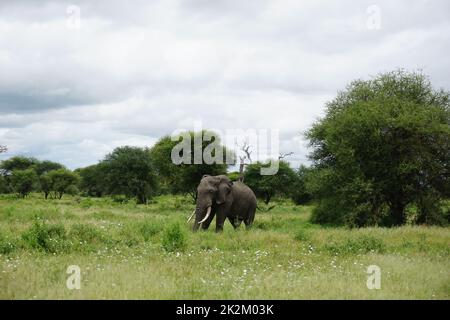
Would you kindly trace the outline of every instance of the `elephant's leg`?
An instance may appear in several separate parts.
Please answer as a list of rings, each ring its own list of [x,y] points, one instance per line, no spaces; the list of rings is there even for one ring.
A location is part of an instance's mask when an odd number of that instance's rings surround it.
[[[254,208],[253,206],[249,208],[248,213],[245,220],[244,221],[245,224],[247,229],[251,228],[252,225],[254,220],[256,208],[256,205]]]
[[[236,227],[235,225],[236,217],[228,217],[228,219],[231,224],[235,229]]]
[[[242,221],[242,218],[238,216],[234,217],[228,217],[228,218],[234,229],[237,229],[240,225]]]
[[[208,219],[203,223],[202,222],[202,226],[201,226],[203,230],[207,230],[209,227],[215,215],[215,211],[213,209]]]

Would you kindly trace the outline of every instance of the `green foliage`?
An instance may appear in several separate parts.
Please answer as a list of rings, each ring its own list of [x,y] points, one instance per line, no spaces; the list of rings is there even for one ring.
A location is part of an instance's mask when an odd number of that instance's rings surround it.
[[[0,194],[6,194],[12,192],[12,190],[10,184],[7,179],[7,178],[2,175],[0,175]]]
[[[48,225],[42,222],[36,221],[32,227],[22,234],[22,238],[26,245],[34,249],[41,250],[49,253],[53,253],[64,252],[68,248],[69,244],[67,241],[67,235],[64,226],[60,225]]]
[[[157,223],[153,221],[146,221],[139,225],[139,231],[145,241],[149,241],[152,237],[159,233],[163,229],[163,225],[159,223]]]
[[[24,170],[14,169],[10,177],[11,185],[14,191],[24,198],[30,193],[37,188],[38,181],[38,177],[34,169],[28,169]]]
[[[70,191],[75,188],[78,183],[80,178],[77,174],[66,169],[58,169],[45,174],[40,178],[41,188],[44,192],[46,199],[50,192],[53,192],[55,197],[61,199],[65,193],[70,193],[72,194],[77,191]]]
[[[308,131],[307,135],[314,150],[311,156],[316,168],[307,184],[309,189],[320,202],[313,215],[313,221],[324,223],[333,223],[360,226],[379,224],[384,225],[399,225],[406,222],[406,206],[412,203],[424,207],[423,214],[443,215],[430,207],[430,201],[423,201],[432,197],[438,203],[445,197],[449,197],[450,187],[450,125],[450,97],[447,92],[434,90],[426,77],[419,73],[408,73],[403,70],[380,75],[369,81],[356,80],[352,83],[332,101],[327,104],[327,114]],[[430,222],[440,219],[421,219]]]
[[[79,186],[80,190],[87,196],[100,197],[104,194],[106,188],[104,184],[104,172],[102,163],[98,163],[100,164],[93,165],[75,170],[75,171],[81,178]]]
[[[182,228],[179,223],[172,223],[165,229],[163,234],[162,245],[164,249],[168,252],[184,251],[187,244],[187,239],[186,233]]]
[[[232,172],[227,173],[228,178],[232,181],[238,181],[240,177],[240,173],[236,171]]]
[[[338,242],[331,239],[329,241],[324,248],[332,253],[337,255],[346,254],[355,254],[378,253],[382,253],[386,251],[386,246],[383,241],[384,240],[371,236],[363,235],[353,239],[348,239],[343,242]]]
[[[18,244],[16,240],[11,238],[7,238],[0,234],[0,254],[8,255],[15,251],[18,247]]]
[[[185,133],[186,137],[190,137],[190,141],[185,144],[190,145],[190,150],[180,150],[179,156],[183,156],[183,152],[190,152],[188,163],[175,164],[171,161],[172,150],[182,141],[182,137],[174,142],[170,136],[166,136],[160,139],[150,150],[151,156],[154,161],[158,176],[166,190],[175,193],[190,193],[195,199],[196,187],[204,174],[215,175],[226,174],[227,165],[226,162],[226,155],[229,151],[221,144],[220,137],[211,132],[205,130],[200,132],[191,132]],[[223,157],[219,160],[223,163],[216,163],[208,164],[204,161],[200,164],[194,164],[195,139],[201,140],[201,154],[208,151],[212,146],[216,146]],[[214,136],[211,140],[207,142],[206,135]],[[215,157],[215,150],[211,154]],[[230,158],[235,158],[231,154]]]
[[[39,163],[39,160],[35,159],[35,158],[19,156],[16,156],[9,159],[5,160],[1,162],[0,169],[4,171],[6,173],[11,173],[16,170],[26,170],[31,168],[35,168]]]
[[[2,161],[0,165],[0,193],[18,192],[22,197],[33,191],[43,191],[47,196],[48,182],[47,178],[40,179],[46,174],[51,171],[60,169],[64,169],[64,166],[58,163],[50,161],[41,161],[31,157],[16,156],[9,159]],[[25,181],[18,181],[18,179],[24,179],[23,174],[16,175],[16,178],[12,177],[14,172],[23,171],[27,170],[33,170],[38,178],[39,176],[39,181],[33,181],[31,188],[32,189],[25,192],[26,194],[17,191],[18,187],[17,183],[21,184]],[[28,178],[34,179],[34,177],[31,178],[30,173],[28,173]],[[23,190],[27,189],[24,184],[23,186]]]
[[[296,205],[302,205],[306,204],[312,200],[312,195],[307,189],[307,184],[308,174],[310,173],[310,169],[302,164],[295,172],[296,175],[295,180],[291,187],[290,194],[291,198]]]
[[[255,192],[256,196],[263,199],[265,204],[268,204],[275,195],[285,196],[289,196],[293,185],[296,180],[296,174],[287,161],[278,161],[279,168],[277,173],[274,175],[260,175],[261,168],[270,166],[269,163],[256,162],[247,166],[244,175],[244,182]]]
[[[37,161],[34,165],[34,170],[35,168],[37,174],[40,176],[51,171],[63,169],[66,169],[63,165],[58,163],[46,160],[42,161]]]
[[[144,149],[136,147],[130,147],[126,146],[117,148],[103,160],[101,164],[105,183],[105,191],[109,194],[122,194],[128,197],[135,197],[140,204],[145,204],[150,197],[156,192],[158,185],[152,160],[148,149]]]
[[[305,241],[309,241],[311,237],[311,235],[310,231],[304,228],[300,228],[296,233],[294,239],[298,241],[304,242]]]

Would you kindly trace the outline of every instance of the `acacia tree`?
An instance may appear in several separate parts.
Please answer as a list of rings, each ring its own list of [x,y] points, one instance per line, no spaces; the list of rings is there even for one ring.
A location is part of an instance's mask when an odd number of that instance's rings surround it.
[[[107,155],[101,164],[104,175],[104,184],[106,193],[111,194],[121,194],[130,197],[136,197],[138,204],[146,204],[150,196],[154,194],[157,188],[157,182],[152,160],[148,149],[136,147],[125,146],[116,148],[113,152]]]
[[[10,179],[12,188],[20,197],[24,198],[34,190],[35,190],[38,183],[38,177],[34,169],[28,169],[24,170],[14,170],[11,175]]]
[[[205,130],[200,132],[188,132],[181,135],[190,136],[190,150],[181,150],[180,156],[185,155],[182,153],[187,152],[186,156],[188,161],[178,164],[173,162],[172,156],[172,152],[177,145],[182,141],[180,140],[173,141],[169,135],[162,138],[151,148],[150,153],[155,165],[158,177],[168,191],[175,193],[182,193],[191,195],[195,202],[196,199],[196,187],[204,174],[215,175],[226,174],[227,165],[226,160],[226,156],[229,151],[221,144],[220,137],[211,132]],[[195,163],[194,158],[194,145],[196,137],[201,140],[201,153],[210,150],[211,144],[214,144],[223,156],[218,163],[207,163],[202,160],[201,163]],[[207,135],[214,137],[210,140],[203,138]],[[230,154],[229,157],[234,159],[234,155]],[[214,149],[211,155],[215,155]]]
[[[420,73],[411,73],[400,70],[379,75],[368,81],[358,80],[353,82],[333,100],[327,104],[326,116],[314,124],[306,135],[314,150],[310,156],[315,165],[314,176],[311,186],[320,202],[313,214],[313,220],[325,223],[341,223],[359,226],[373,224],[402,225],[406,220],[406,207],[411,204],[417,205],[423,222],[442,222],[443,213],[440,205],[429,205],[433,203],[438,204],[442,198],[449,196],[450,188],[450,96],[448,92],[433,89],[428,78]]]
[[[89,196],[96,197],[101,197],[106,191],[104,180],[104,176],[105,172],[104,167],[101,162],[100,164],[93,165],[75,170],[75,171],[81,178],[79,185],[80,188],[83,193]]]
[[[273,197],[277,195],[288,197],[296,180],[295,172],[290,166],[288,162],[282,160],[278,160],[279,168],[277,173],[273,175],[261,175],[261,168],[270,166],[268,165],[270,164],[259,162],[247,165],[245,172],[245,179],[246,183],[255,193],[257,197],[262,198],[265,204],[268,204]]]
[[[66,193],[72,188],[76,186],[79,182],[79,175],[66,169],[59,169],[57,170],[53,170],[49,172],[44,174],[40,177],[40,181],[41,189],[44,193],[45,199],[52,193],[52,197],[55,198],[61,199],[65,193]]]

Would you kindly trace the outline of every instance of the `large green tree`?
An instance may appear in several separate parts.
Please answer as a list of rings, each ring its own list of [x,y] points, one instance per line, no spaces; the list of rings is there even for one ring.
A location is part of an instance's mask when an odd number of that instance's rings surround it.
[[[107,155],[101,164],[104,175],[104,179],[105,191],[109,194],[121,194],[130,197],[135,197],[140,204],[145,204],[149,198],[156,192],[158,185],[152,160],[148,149],[136,147],[125,146],[116,148],[113,152]]]
[[[33,168],[41,162],[35,158],[31,157],[17,156],[15,156],[1,162],[0,169],[6,174],[10,173],[15,170],[25,170],[33,167]]]
[[[295,172],[295,178],[294,182],[290,191],[290,195],[295,204],[302,205],[307,203],[312,200],[312,194],[308,191],[307,186],[307,182],[310,175],[311,169],[304,165],[300,165],[298,169]]]
[[[200,132],[187,132],[181,135],[189,138],[189,150],[180,150],[179,157],[185,155],[187,160],[185,163],[174,163],[172,158],[173,152],[180,144],[183,140],[182,138],[173,140],[170,136],[166,136],[160,139],[150,150],[151,156],[154,161],[157,172],[159,178],[166,187],[168,191],[175,193],[185,193],[190,194],[195,200],[196,194],[196,187],[204,174],[215,175],[226,174],[227,168],[227,152],[229,153],[228,160],[234,161],[234,155],[221,144],[220,137],[212,132],[204,130]],[[214,148],[220,151],[216,158],[221,160],[214,163],[208,163],[202,160],[201,163],[194,163],[194,157],[195,139],[201,141],[199,153],[211,154],[212,156],[216,156]]]
[[[296,174],[287,161],[280,160],[278,163],[278,172],[273,175],[261,175],[261,169],[264,167],[269,167],[269,163],[258,162],[247,165],[244,174],[244,181],[255,193],[257,197],[262,198],[265,204],[268,204],[273,197],[277,195],[287,197],[289,197],[296,181]]]
[[[85,194],[89,196],[96,197],[100,197],[106,193],[106,188],[104,178],[104,167],[101,162],[100,164],[93,165],[75,170],[76,174],[77,172],[81,178],[79,186],[81,191]]]
[[[11,185],[14,191],[20,196],[24,198],[34,190],[37,188],[38,182],[38,176],[34,169],[30,169],[22,170],[16,169],[18,170],[13,170],[10,177]]]
[[[314,150],[311,155],[315,168],[311,188],[319,199],[319,205],[312,216],[315,221],[325,223],[343,223],[360,226],[374,224],[402,225],[406,220],[406,208],[411,205],[417,206],[419,214],[415,220],[419,222],[442,222],[441,206],[437,204],[450,193],[450,94],[442,90],[435,90],[427,77],[420,73],[399,70],[379,75],[371,80],[358,80],[353,82],[333,100],[328,103],[325,117],[314,124],[306,134]]]
[[[78,174],[66,169],[60,169],[56,170],[52,170],[47,173],[43,174],[40,178],[41,189],[44,193],[46,200],[51,192],[55,198],[61,199],[65,193],[67,193],[72,188],[76,187],[79,182],[80,178]]]

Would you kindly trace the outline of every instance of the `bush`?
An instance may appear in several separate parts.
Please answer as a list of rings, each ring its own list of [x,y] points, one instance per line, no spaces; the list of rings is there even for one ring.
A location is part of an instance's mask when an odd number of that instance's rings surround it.
[[[186,233],[181,227],[179,223],[172,223],[164,232],[162,243],[163,248],[168,252],[183,251],[186,246]]]
[[[24,240],[25,244],[34,249],[41,250],[50,253],[56,253],[65,251],[68,248],[69,244],[67,240],[66,231],[63,225],[46,225],[45,223],[37,221],[32,227],[22,234],[22,239]]]
[[[91,244],[102,241],[104,237],[102,233],[93,226],[85,224],[76,224],[72,226],[70,231],[69,236],[72,241],[77,241],[78,243],[82,242],[83,243]]]
[[[384,243],[381,239],[370,236],[365,235],[357,237],[356,239],[348,239],[342,243],[336,242],[332,240],[327,244],[325,245],[325,249],[335,254],[365,254],[370,252],[381,253],[385,251],[386,247]]]
[[[140,226],[139,230],[141,234],[145,241],[149,241],[153,236],[157,234],[162,230],[161,225],[158,224],[154,222],[148,221],[147,221],[140,225]]]
[[[17,246],[18,248],[17,242],[16,240],[5,238],[4,237],[0,235],[0,254],[9,254],[16,250]]]
[[[295,240],[300,241],[307,241],[311,239],[310,231],[307,230],[302,228],[297,231],[294,237]]]

